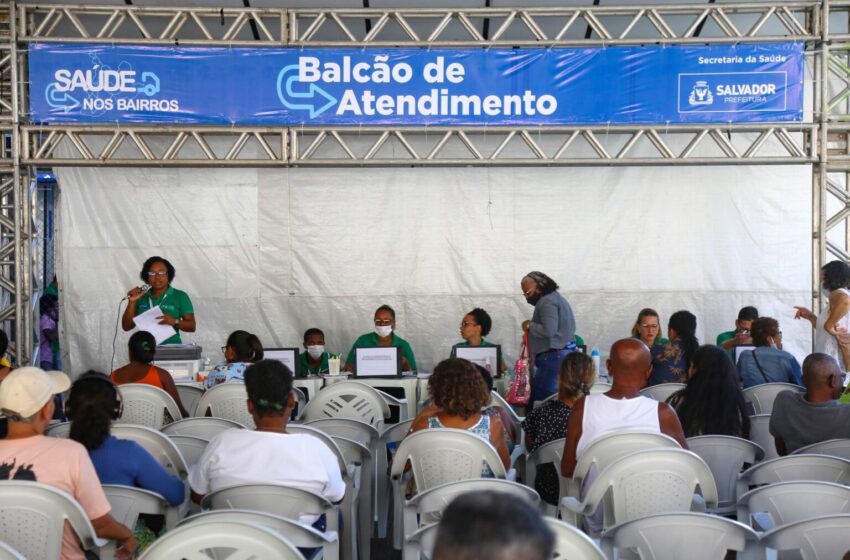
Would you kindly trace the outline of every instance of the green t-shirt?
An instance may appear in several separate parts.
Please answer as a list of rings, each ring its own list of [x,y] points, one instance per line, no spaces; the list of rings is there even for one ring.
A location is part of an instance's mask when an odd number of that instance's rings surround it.
[[[317,375],[329,373],[329,368],[328,363],[329,355],[327,352],[323,352],[320,363],[317,367],[312,367],[308,361],[308,355],[306,351],[300,353],[299,359],[300,365],[299,367],[301,376]]]
[[[492,343],[483,338],[479,346],[494,346],[496,345]],[[469,346],[468,342],[464,340],[464,341],[458,343],[454,345],[456,346]]]
[[[377,333],[372,332],[360,336],[354,343],[347,357],[346,362],[348,364],[354,365],[355,361],[355,349],[359,347],[379,346]],[[408,342],[397,335],[393,332],[391,346],[400,348],[401,354],[408,362],[412,371],[417,370],[414,354]]]
[[[139,315],[157,306],[159,306],[163,313],[179,319],[190,314],[194,314],[193,306],[187,294],[182,291],[169,286],[167,290],[159,297],[155,298],[149,293],[142,296],[136,303],[136,315]],[[178,344],[182,343],[179,332],[175,329],[175,334],[166,340],[161,344]]]
[[[668,339],[660,336],[657,336],[654,341],[654,345],[652,346],[667,343],[670,341]],[[640,336],[635,334],[632,338],[640,340]]]
[[[721,346],[725,342],[729,340],[734,339],[737,335],[737,330],[734,330],[721,333],[716,337],[716,345]]]

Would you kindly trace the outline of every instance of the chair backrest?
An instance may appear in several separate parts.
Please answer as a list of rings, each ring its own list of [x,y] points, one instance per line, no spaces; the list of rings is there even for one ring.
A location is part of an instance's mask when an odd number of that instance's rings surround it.
[[[850,439],[844,438],[840,438],[823,441],[796,449],[792,454],[803,454],[828,455],[846,459],[850,459]]]
[[[212,440],[215,436],[224,431],[233,428],[246,429],[246,426],[238,422],[222,418],[210,417],[190,417],[164,426],[160,431],[167,435],[181,435],[197,437],[208,440]]]
[[[561,465],[565,442],[565,438],[561,438],[549,442],[539,447],[528,456],[527,463],[527,478],[526,482],[533,487],[536,476],[536,467],[545,464],[552,463],[558,475],[559,481],[559,494],[557,503],[559,504],[561,498],[565,496],[569,490],[570,479],[561,475]]]
[[[651,398],[660,402],[666,402],[667,399],[675,393],[685,388],[687,386],[682,383],[663,383],[647,387],[646,387],[640,391],[641,395]]]
[[[718,490],[719,508],[725,512],[733,512],[736,499],[736,487],[739,474],[744,470],[744,466],[752,465],[763,458],[764,452],[758,445],[750,441],[732,436],[712,435],[690,437],[687,441],[689,450],[695,453],[704,460],[711,470]]]
[[[281,485],[259,484],[241,484],[220,489],[207,494],[202,501],[202,509],[220,510],[225,509],[249,510],[269,513],[298,521],[301,515],[321,515],[334,511],[334,505],[321,495],[303,489]]]
[[[9,545],[1,541],[0,542],[0,560],[27,560],[25,557]]]
[[[516,426],[519,426],[524,418],[519,416],[510,404],[496,391],[491,391],[490,396],[490,401],[488,406],[497,406],[506,410]]]
[[[209,440],[193,436],[175,435],[168,435],[168,438],[173,442],[180,452],[184,459],[188,467],[195,465],[199,460],[209,442]]]
[[[755,515],[761,528],[768,529],[795,522],[831,514],[850,513],[850,487],[829,482],[811,481],[796,481],[771,484],[753,489],[739,497],[737,505],[737,520],[750,525]],[[765,521],[759,516],[767,514],[770,526],[765,528]]]
[[[311,399],[301,415],[301,419],[306,422],[326,418],[348,418],[361,421],[374,427],[379,431],[383,430],[385,419],[389,418],[390,414],[389,406],[384,398],[373,388],[365,384],[352,381],[342,381],[326,386]]]
[[[432,428],[410,434],[401,442],[393,460],[390,477],[397,478],[402,475],[406,462],[410,461],[419,492],[447,483],[470,479],[480,478],[484,465],[489,466],[496,478],[506,478],[506,471],[497,452],[490,443],[467,431],[447,428]]]
[[[381,432],[380,440],[386,444],[394,443],[398,443],[402,441],[410,430],[413,423],[414,419],[410,419],[387,427]]]
[[[216,385],[204,393],[196,408],[195,415],[200,417],[205,416],[209,412],[211,416],[231,420],[239,423],[250,429],[254,429],[255,425],[252,417],[247,408],[248,395],[243,382],[228,382]]]
[[[61,438],[68,438],[70,435],[71,422],[62,422],[50,426],[45,430],[44,434],[45,436]]]
[[[355,441],[370,448],[380,438],[380,434],[377,429],[373,426],[364,422],[347,418],[326,418],[309,421],[303,425],[315,428],[331,436],[344,437]]]
[[[133,440],[147,450],[165,469],[181,478],[185,479],[188,473],[188,467],[181,453],[174,443],[164,434],[158,431],[144,426],[124,425],[115,424],[111,430],[111,435],[121,439]]]
[[[300,418],[305,408],[308,401],[306,394],[298,387],[293,386],[292,391],[296,398],[296,418]]]
[[[144,384],[132,383],[118,386],[123,402],[123,413],[116,423],[121,423],[146,426],[158,430],[171,421],[181,420],[182,416],[175,402],[169,394],[160,388]],[[166,411],[171,418],[166,417]]]
[[[844,558],[850,547],[848,540],[850,533],[850,514],[824,516],[814,519],[793,523],[779,527],[762,535],[762,543],[765,547],[776,550],[798,550],[804,560],[824,560]]]
[[[194,415],[197,405],[205,392],[205,389],[199,384],[177,383],[176,386],[177,391],[184,408],[190,415]]]
[[[614,547],[621,549],[637,549],[638,555],[642,560],[665,560],[675,558],[687,558],[691,560],[719,560],[727,557],[727,550],[742,551],[748,549],[754,553],[758,548],[759,537],[753,529],[735,521],[718,516],[700,513],[683,512],[652,515],[629,521],[611,529],[606,538],[613,540]]]
[[[759,414],[750,416],[750,431],[749,440],[757,444],[763,449],[764,453],[763,460],[768,460],[780,457],[775,446],[775,440],[769,430],[770,414]]]
[[[178,527],[202,523],[249,523],[265,527],[283,536],[298,548],[319,548],[337,539],[336,533],[324,533],[311,526],[295,520],[263,512],[246,510],[215,510],[203,512],[189,517],[179,523]]]
[[[743,394],[746,402],[752,404],[753,410],[753,414],[771,414],[774,402],[778,394],[783,391],[788,390],[799,392],[805,392],[804,388],[798,385],[786,383],[774,382],[769,383],[765,383],[744,389]]]
[[[698,486],[708,508],[717,506],[717,492],[713,475],[704,461],[694,453],[682,449],[670,448],[656,448],[634,452],[619,459],[602,470],[588,488],[585,500],[586,506],[594,506],[604,502],[604,521],[602,526],[606,529],[623,522],[657,513],[684,512],[690,511],[695,491]]]
[[[601,381],[597,381],[590,387],[590,393],[592,394],[601,393],[605,393],[612,388],[612,384],[607,382]]]
[[[72,496],[56,488],[35,482],[12,480],[0,482],[0,539],[25,557],[33,559],[52,559],[60,557],[64,526],[67,521],[80,540],[83,549],[88,550],[105,545],[107,541],[97,538],[90,522],[82,508]]]
[[[338,436],[331,436],[331,438],[340,450],[347,464],[364,465],[368,463],[372,457],[370,449],[366,446],[354,440]]]
[[[250,523],[234,522],[211,522],[190,524],[168,532],[153,543],[140,558],[147,560],[172,560],[176,558],[192,558],[219,557],[208,555],[216,549],[228,550],[226,554],[241,558],[273,558],[277,560],[304,560],[304,556],[286,538],[263,526]]]
[[[437,514],[442,513],[449,504],[457,497],[463,494],[475,492],[492,491],[504,494],[514,500],[522,500],[534,506],[540,505],[540,498],[537,492],[525,485],[510,481],[499,479],[485,479],[479,478],[448,483],[422,491],[405,503],[406,507],[414,508],[419,515],[428,513]]]
[[[850,461],[835,457],[820,455],[792,455],[761,462],[757,464],[740,474],[738,483],[737,496],[743,496],[753,486],[792,481],[821,481],[842,484],[850,484]]]
[[[587,560],[607,560],[602,551],[591,538],[577,528],[557,519],[548,516],[544,518],[546,524],[555,536],[555,546],[553,558],[558,558],[566,560],[578,559]]]
[[[134,527],[140,514],[165,515],[169,505],[162,495],[145,489],[121,485],[103,484],[102,486],[111,507],[110,515],[120,523],[130,528]]]
[[[661,433],[641,432],[625,432],[606,435],[593,442],[578,459],[568,494],[578,498],[583,480],[594,467],[598,472],[618,459],[633,452],[642,450],[666,447],[671,448],[680,448],[679,444],[672,438]]]

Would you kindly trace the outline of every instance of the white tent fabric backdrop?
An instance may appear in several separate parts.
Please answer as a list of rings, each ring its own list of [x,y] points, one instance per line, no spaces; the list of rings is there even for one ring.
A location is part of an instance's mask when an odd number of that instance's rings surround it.
[[[219,349],[230,331],[244,329],[257,334],[266,347],[299,346],[304,329],[315,326],[325,330],[328,350],[347,352],[357,335],[371,330],[373,309],[386,302],[397,310],[398,333],[411,342],[421,371],[430,371],[458,339],[458,325],[465,312],[479,305],[492,315],[494,327],[488,339],[502,344],[508,359],[516,358],[521,324],[532,312],[521,296],[519,281],[530,270],[540,269],[555,278],[576,313],[579,334],[605,354],[613,341],[628,334],[639,309],[649,305],[660,312],[664,329],[670,313],[685,308],[697,314],[699,340],[712,343],[717,333],[731,328],[739,307],[752,304],[780,321],[787,349],[802,357],[810,350],[811,330],[806,322],[793,320],[793,305],[808,305],[811,299],[811,168],[807,166],[720,167],[538,168],[464,168],[124,169],[64,168],[57,171],[61,189],[59,269],[62,289],[62,345],[66,369],[76,375],[87,368],[109,369],[120,300],[139,280],[140,265],[150,255],[163,255],[177,267],[175,286],[188,292],[195,306],[198,332],[182,335],[185,342],[199,343],[214,363],[223,360]],[[125,363],[127,334],[119,330],[115,348],[115,366]]]

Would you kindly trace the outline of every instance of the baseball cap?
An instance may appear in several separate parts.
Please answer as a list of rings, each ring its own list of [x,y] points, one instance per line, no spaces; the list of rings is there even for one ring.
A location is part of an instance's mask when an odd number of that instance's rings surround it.
[[[28,418],[40,410],[54,395],[69,390],[71,383],[69,377],[61,371],[52,371],[48,372],[36,367],[24,367],[13,370],[0,384],[0,408],[21,418]]]

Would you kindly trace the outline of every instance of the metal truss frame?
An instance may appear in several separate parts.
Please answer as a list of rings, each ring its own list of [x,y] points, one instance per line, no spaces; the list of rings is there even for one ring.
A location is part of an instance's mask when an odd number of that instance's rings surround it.
[[[351,9],[196,8],[74,5],[11,5],[0,8],[0,128],[12,140],[0,159],[0,321],[12,321],[15,333],[31,332],[30,293],[28,176],[36,166],[268,167],[317,166],[573,166],[813,164],[812,251],[812,280],[817,287],[819,270],[829,254],[850,261],[850,0],[779,1],[708,4],[456,9],[449,8]],[[789,124],[631,126],[453,127],[243,127],[102,125],[34,125],[27,120],[25,76],[27,44],[37,42],[172,45],[176,46],[485,48],[757,43],[789,40],[806,42],[814,73],[812,122]],[[22,364],[30,357],[32,340],[23,340],[16,355]],[[830,33],[830,22],[844,21],[842,28]],[[819,291],[813,290],[813,305],[818,306]]]

